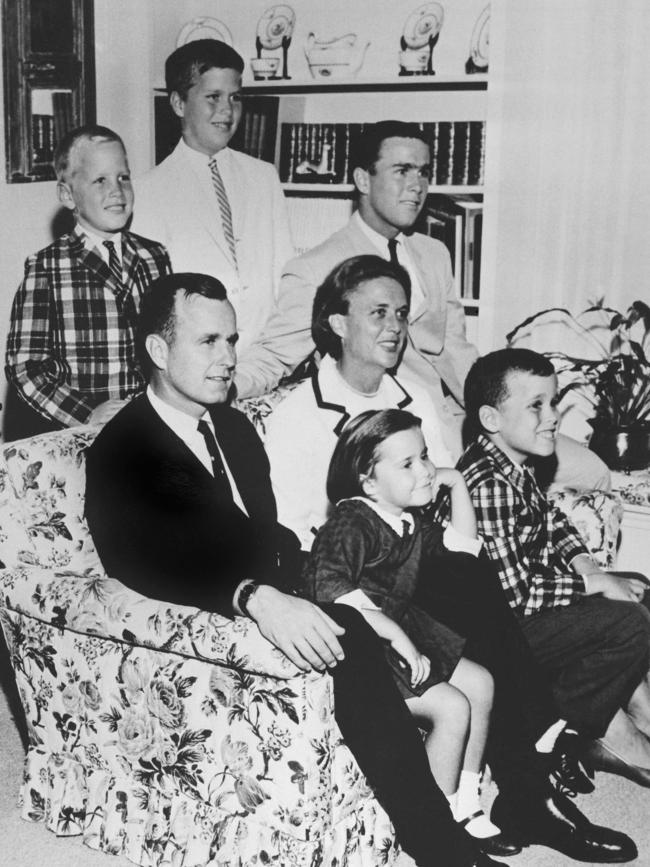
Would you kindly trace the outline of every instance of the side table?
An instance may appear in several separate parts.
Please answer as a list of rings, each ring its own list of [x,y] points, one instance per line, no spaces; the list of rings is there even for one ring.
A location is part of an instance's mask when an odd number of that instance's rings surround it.
[[[623,520],[621,527],[621,542],[616,562],[616,568],[620,570],[640,571],[650,576],[650,469],[629,472],[612,472],[612,490],[621,498],[624,508]]]

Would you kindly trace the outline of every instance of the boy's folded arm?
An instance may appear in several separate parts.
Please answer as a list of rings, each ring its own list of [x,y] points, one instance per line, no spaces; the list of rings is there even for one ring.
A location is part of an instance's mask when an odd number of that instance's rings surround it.
[[[567,564],[572,565],[574,560],[579,556],[584,555],[593,566],[594,562],[582,537],[576,528],[562,510],[555,505],[552,509],[552,529],[551,543],[556,554],[560,556]]]
[[[74,426],[87,423],[95,405],[79,392],[65,384],[61,363],[52,358],[40,359],[30,359],[7,367],[7,376],[21,393],[24,398],[36,411],[53,419],[66,427]]]
[[[39,259],[30,256],[25,263],[25,276],[16,293],[11,312],[11,324],[7,342],[6,361],[6,375],[23,397],[37,412],[51,418],[67,427],[85,423],[94,407],[82,394],[66,385],[63,362],[52,354],[52,334],[53,326],[50,320],[52,295],[50,274]]]

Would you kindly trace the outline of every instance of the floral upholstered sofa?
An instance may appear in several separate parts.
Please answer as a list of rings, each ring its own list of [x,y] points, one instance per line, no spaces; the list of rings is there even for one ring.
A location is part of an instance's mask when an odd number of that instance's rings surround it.
[[[84,453],[99,429],[82,427],[4,445],[0,464],[0,616],[27,721],[29,740],[21,798],[24,819],[43,822],[58,835],[82,835],[89,847],[126,856],[137,864],[180,867],[252,865],[358,867],[394,864],[399,854],[390,822],[369,789],[334,720],[330,678],[315,673],[304,676],[260,635],[254,623],[244,618],[226,619],[214,614],[145,599],[104,574],[83,518]],[[620,518],[617,504],[605,495],[587,494],[567,501],[605,565],[612,563]],[[261,432],[274,401],[268,399],[242,406]]]
[[[82,835],[90,847],[125,856],[137,864],[181,867],[259,865],[327,865],[331,867],[394,864],[399,853],[388,817],[377,803],[335,723],[330,678],[316,673],[303,675],[261,636],[254,623],[148,600],[105,575],[83,519],[84,452],[99,429],[82,427],[4,445],[0,467],[0,616],[27,721],[29,740],[21,798],[23,818],[43,822],[58,835]],[[250,413],[261,427],[265,408],[256,406]]]

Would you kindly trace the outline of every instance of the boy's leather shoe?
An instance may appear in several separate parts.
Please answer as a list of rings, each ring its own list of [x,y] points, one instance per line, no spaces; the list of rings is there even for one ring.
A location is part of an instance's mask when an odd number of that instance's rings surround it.
[[[579,734],[564,731],[558,736],[554,748],[549,757],[549,773],[557,788],[562,793],[574,798],[576,794],[588,794],[594,791],[595,786],[592,780],[594,775],[587,761],[581,761],[586,742]]]
[[[557,791],[529,802],[524,805],[516,804],[509,810],[501,796],[497,796],[491,812],[491,817],[504,833],[525,845],[537,844],[546,846],[562,853],[575,860],[593,864],[604,863],[621,863],[633,860],[638,854],[636,845],[627,835],[604,827],[592,824],[568,798]]]

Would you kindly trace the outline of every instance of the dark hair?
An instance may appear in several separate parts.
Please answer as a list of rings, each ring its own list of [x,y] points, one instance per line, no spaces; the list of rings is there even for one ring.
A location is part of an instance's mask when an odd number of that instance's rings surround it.
[[[66,133],[57,145],[54,154],[53,163],[57,180],[62,182],[70,165],[73,149],[82,141],[91,141],[97,139],[104,141],[112,141],[120,143],[126,155],[126,151],[123,141],[119,135],[112,130],[104,126],[93,124],[88,124],[73,129]]]
[[[409,306],[411,282],[409,275],[403,267],[375,255],[360,255],[346,259],[332,270],[317,289],[312,310],[312,337],[317,350],[323,355],[328,354],[337,360],[341,354],[341,340],[333,331],[329,322],[329,316],[336,313],[347,314],[349,307],[349,300],[359,286],[371,280],[386,277],[396,281],[403,287]]]
[[[207,298],[220,301],[228,301],[227,293],[223,284],[214,277],[200,273],[182,272],[159,277],[149,285],[142,296],[138,324],[138,341],[141,358],[149,366],[148,355],[144,346],[147,335],[160,333],[168,342],[173,338],[175,323],[175,301],[177,293],[182,292],[186,298],[196,294]]]
[[[531,350],[522,348],[505,348],[487,354],[476,361],[471,368],[465,381],[464,394],[466,417],[464,432],[466,440],[472,441],[483,430],[479,417],[479,411],[482,405],[497,407],[508,397],[507,377],[511,372],[523,372],[548,378],[556,373],[553,364],[544,356]]]
[[[176,49],[167,59],[165,65],[165,76],[166,88],[169,96],[176,91],[184,102],[189,90],[200,75],[212,68],[227,69],[232,69],[241,74],[244,69],[244,62],[241,56],[228,44],[214,39],[199,39],[188,42]]]
[[[416,428],[421,428],[421,419],[407,411],[394,409],[372,410],[363,412],[350,421],[339,438],[330,463],[327,480],[327,496],[334,505],[342,499],[364,495],[362,480],[371,473],[377,460],[377,450],[380,444],[393,434]]]
[[[398,138],[417,139],[425,143],[430,149],[430,143],[421,128],[416,123],[393,120],[386,120],[371,124],[366,124],[359,139],[358,148],[354,156],[352,168],[360,167],[374,175],[376,163],[380,156],[381,148],[385,140],[389,138]]]

